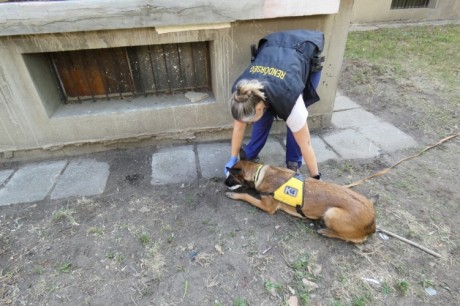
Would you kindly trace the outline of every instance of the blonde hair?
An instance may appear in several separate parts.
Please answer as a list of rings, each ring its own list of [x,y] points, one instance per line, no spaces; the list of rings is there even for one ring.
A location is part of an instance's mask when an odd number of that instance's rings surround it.
[[[249,118],[255,115],[256,110],[255,109],[256,105],[261,101],[265,102],[265,95],[263,92],[264,85],[258,80],[254,79],[251,80],[243,79],[236,84],[236,90],[232,93],[231,102],[231,109],[232,115],[235,120],[244,120],[245,118]]]

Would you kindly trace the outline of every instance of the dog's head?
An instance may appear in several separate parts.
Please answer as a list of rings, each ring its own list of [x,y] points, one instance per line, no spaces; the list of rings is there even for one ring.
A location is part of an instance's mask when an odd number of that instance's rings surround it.
[[[245,187],[254,188],[254,177],[258,167],[261,165],[259,164],[245,160],[240,160],[231,168],[227,168],[229,174],[226,180],[225,179],[225,184],[227,187],[231,187],[239,185]]]

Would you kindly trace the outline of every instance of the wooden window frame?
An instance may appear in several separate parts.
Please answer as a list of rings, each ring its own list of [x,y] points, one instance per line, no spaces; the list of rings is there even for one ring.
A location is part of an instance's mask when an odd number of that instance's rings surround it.
[[[54,77],[59,85],[64,104],[71,103],[77,103],[88,100],[94,101],[132,98],[151,95],[169,95],[189,91],[212,91],[210,67],[210,42],[204,41],[202,42],[195,42],[153,45],[70,51],[52,52],[47,54],[49,62],[54,72]]]
[[[392,0],[390,9],[392,10],[399,9],[405,9],[424,8],[430,8],[432,0]]]

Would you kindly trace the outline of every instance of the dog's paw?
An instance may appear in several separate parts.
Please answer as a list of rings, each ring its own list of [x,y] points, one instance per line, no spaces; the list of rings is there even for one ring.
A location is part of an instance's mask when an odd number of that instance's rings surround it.
[[[235,200],[237,197],[237,193],[233,192],[226,192],[225,194],[228,198],[233,199]]]

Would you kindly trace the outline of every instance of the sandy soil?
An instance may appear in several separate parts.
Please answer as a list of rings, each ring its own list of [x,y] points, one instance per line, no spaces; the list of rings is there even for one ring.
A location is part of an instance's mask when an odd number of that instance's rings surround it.
[[[245,204],[225,198],[222,180],[197,180],[187,185],[152,188],[149,181],[151,148],[115,151],[93,154],[92,158],[112,158],[114,164],[105,193],[97,197],[59,201],[48,201],[0,207],[0,305],[287,305],[297,299],[300,305],[460,305],[459,256],[460,142],[457,138],[400,165],[384,176],[368,181],[355,189],[367,195],[380,194],[380,201],[376,208],[378,225],[440,253],[444,258],[437,258],[421,250],[395,239],[385,240],[377,233],[364,244],[356,245],[322,237],[315,232],[311,222],[291,217],[281,212],[271,216]],[[458,104],[446,98],[441,91],[431,90],[433,82],[415,73],[412,79],[397,79],[389,72],[378,71],[365,61],[348,61],[344,63],[340,89],[368,110],[393,124],[418,140],[420,147],[369,160],[331,161],[319,165],[326,178],[342,185],[377,172],[459,130],[451,121],[458,121]],[[432,116],[426,106],[444,110],[443,116]]]

